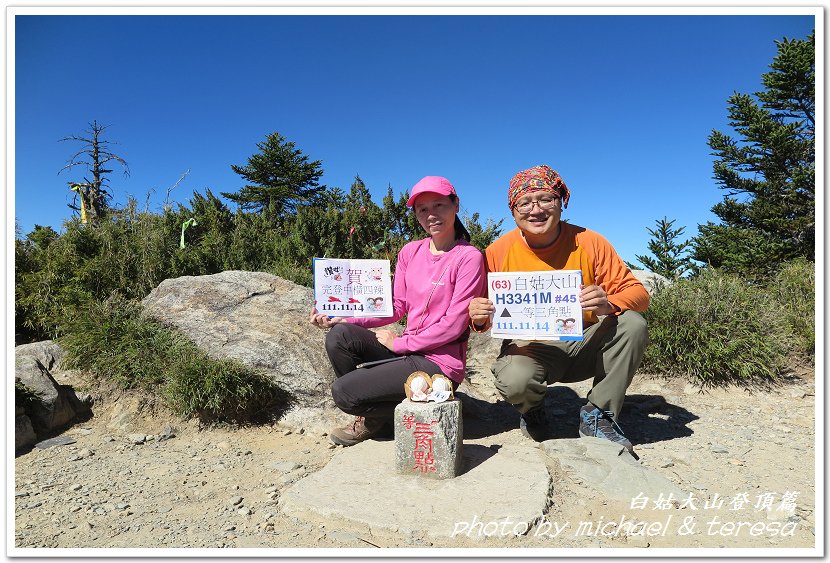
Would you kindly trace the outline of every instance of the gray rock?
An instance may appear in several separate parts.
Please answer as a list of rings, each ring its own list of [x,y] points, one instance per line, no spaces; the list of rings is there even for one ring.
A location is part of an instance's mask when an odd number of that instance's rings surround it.
[[[134,444],[138,445],[139,444],[143,444],[146,440],[146,435],[141,433],[131,433],[126,436],[128,442]]]
[[[78,414],[88,411],[88,407],[79,400],[70,386],[60,384],[54,376],[60,369],[60,362],[65,352],[52,340],[16,346],[15,351],[15,380],[20,382],[40,398],[39,402],[29,407],[28,415],[36,434],[41,436],[68,425]]]
[[[331,519],[346,528],[374,534],[419,535],[446,538],[465,523],[498,521],[508,517],[529,526],[540,520],[549,503],[551,481],[541,453],[537,448],[522,446],[503,446],[498,452],[481,445],[465,445],[462,473],[454,479],[432,480],[396,473],[394,461],[394,444],[390,442],[367,441],[338,451],[324,468],[301,479],[283,492],[278,504],[285,515],[296,518]]]
[[[162,430],[158,436],[158,441],[162,441],[165,440],[170,439],[176,436],[174,427],[168,423],[164,425]]]
[[[325,333],[314,327],[307,321],[313,298],[311,290],[263,272],[228,271],[213,275],[166,279],[143,300],[144,311],[150,316],[181,331],[209,355],[216,358],[231,358],[262,371],[293,396],[280,420],[284,432],[307,433],[320,436],[347,422],[330,398],[330,387],[334,374],[324,350]],[[491,338],[489,334],[474,334],[469,340],[468,373],[470,381],[462,384],[463,394],[490,402],[497,395],[490,367],[498,353],[502,340]],[[111,427],[123,430],[131,421],[128,413],[114,412]],[[481,407],[479,402],[464,403],[465,416],[476,416]]]
[[[586,437],[584,438],[549,440],[542,443],[542,447],[547,454],[558,461],[563,470],[570,476],[581,478],[585,484],[608,498],[625,501],[629,501],[641,493],[648,497],[673,494],[675,498],[682,498],[686,496],[682,489],[655,471],[640,464],[633,459],[622,446],[601,438]]]
[[[83,448],[68,458],[67,457],[68,461],[77,461],[81,460],[86,459],[94,455],[93,451],[86,448]]]
[[[461,384],[466,387],[463,391],[467,394],[485,399],[490,395],[490,388],[476,392],[475,388],[481,385],[490,387],[493,380],[491,368],[500,351],[502,339],[491,338],[489,330],[487,333],[479,333],[471,332],[468,344],[467,373],[468,382]]]
[[[75,439],[70,436],[59,436],[44,440],[35,444],[35,447],[39,449],[47,449],[54,446],[68,445],[71,444],[76,443],[76,439]]]
[[[15,416],[15,449],[18,450],[31,446],[36,442],[37,437],[30,418],[24,414]]]
[[[329,397],[329,388],[334,376],[324,349],[324,332],[311,325],[307,319],[313,303],[312,290],[263,272],[227,271],[218,274],[194,277],[188,276],[165,280],[143,300],[144,311],[150,316],[181,331],[202,349],[214,358],[231,358],[262,371],[293,396],[293,402],[307,406],[318,406],[324,401],[333,406]]]
[[[670,280],[659,274],[645,270],[640,270],[635,269],[631,270],[633,274],[644,286],[651,295],[660,288],[673,284]]]
[[[445,479],[456,477],[461,470],[463,445],[462,440],[463,430],[460,401],[456,400],[434,403],[413,402],[406,399],[395,408],[394,422],[396,470],[403,475],[418,475],[426,478]]]
[[[20,345],[15,347],[15,354],[16,358],[29,357],[38,361],[45,370],[50,371],[59,369],[60,364],[64,357],[65,353],[63,349],[55,342],[51,340],[47,340],[33,343]]]
[[[280,425],[286,427],[283,431],[283,435],[298,434],[302,435],[307,431],[314,433],[328,432],[333,428],[342,427],[354,417],[347,417],[333,406],[326,406],[325,401],[323,406],[306,406],[294,405],[280,420]]]
[[[271,467],[283,473],[287,473],[294,470],[302,467],[302,465],[292,461],[279,461],[271,464]]]
[[[279,484],[283,486],[293,483],[300,479],[303,476],[298,472],[296,473],[288,473],[281,476],[278,480]]]

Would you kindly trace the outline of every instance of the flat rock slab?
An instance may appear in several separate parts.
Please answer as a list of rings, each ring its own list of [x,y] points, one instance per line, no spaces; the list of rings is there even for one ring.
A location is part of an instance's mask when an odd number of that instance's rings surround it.
[[[77,442],[74,438],[67,436],[59,436],[48,439],[42,441],[35,444],[35,447],[39,449],[47,449],[54,446],[69,445]]]
[[[492,522],[507,518],[530,525],[539,520],[548,506],[551,482],[543,454],[538,448],[521,446],[505,446],[497,450],[475,444],[465,444],[462,473],[453,479],[441,480],[428,480],[415,476],[398,474],[395,470],[395,446],[393,442],[379,442],[370,440],[339,451],[323,469],[296,482],[280,496],[280,509],[287,515],[305,519],[334,519],[353,529],[381,536],[393,534],[416,537],[450,538],[458,522]]]
[[[681,501],[688,495],[674,483],[653,470],[638,463],[623,447],[604,439],[592,437],[550,440],[541,443],[543,450],[551,457],[557,460],[562,468],[567,474],[610,499],[629,501],[641,494],[651,498],[657,498],[661,493],[665,499],[671,493],[674,499]]]

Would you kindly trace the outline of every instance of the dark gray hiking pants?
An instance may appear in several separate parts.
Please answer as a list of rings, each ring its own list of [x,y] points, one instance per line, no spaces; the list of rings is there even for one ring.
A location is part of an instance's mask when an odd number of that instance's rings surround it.
[[[504,340],[501,352],[493,367],[497,388],[504,399],[514,405],[520,413],[524,413],[542,403],[548,385],[559,382],[566,383],[593,379],[593,386],[587,397],[590,402],[605,410],[610,410],[617,416],[622,408],[626,392],[641,362],[648,340],[646,322],[639,313],[628,310],[618,316],[610,315],[585,329],[583,341],[540,341]]]
[[[369,418],[381,418],[392,420],[395,408],[405,397],[405,382],[414,371],[424,371],[430,375],[443,372],[436,364],[420,355],[399,356],[378,342],[374,333],[368,329],[347,323],[340,323],[333,326],[326,336],[325,348],[337,377],[332,386],[332,397],[337,406],[346,413]],[[357,364],[390,358],[402,358],[398,360],[365,368],[356,368]]]

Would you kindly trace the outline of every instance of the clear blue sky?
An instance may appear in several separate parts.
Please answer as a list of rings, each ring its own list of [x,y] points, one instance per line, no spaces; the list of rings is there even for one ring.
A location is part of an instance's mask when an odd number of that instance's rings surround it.
[[[815,26],[813,16],[355,16],[34,16],[17,16],[15,28],[15,216],[25,235],[38,223],[59,229],[70,215],[68,181],[81,179],[81,171],[57,173],[80,145],[59,139],[85,131],[92,120],[109,125],[105,138],[130,165],[129,179],[116,168],[110,183],[120,205],[129,193],[143,203],[152,189],[150,208],[158,211],[166,191],[188,169],[191,174],[171,193],[174,199],[185,203],[195,191],[237,191],[244,183],[229,167],[244,164],[266,135],[277,130],[312,159],[322,161],[325,185],[348,189],[358,173],[379,203],[389,184],[399,194],[426,175],[448,176],[459,192],[463,210],[505,221],[505,231],[514,226],[506,205],[507,182],[516,171],[546,162],[559,172],[573,193],[564,218],[605,235],[627,261],[647,252],[648,228],[665,215],[694,236],[699,223],[717,219],[709,210],[724,195],[712,179],[712,160],[706,139],[713,128],[728,131],[726,99],[734,92],[756,93],[776,51],[775,40],[806,37]]]

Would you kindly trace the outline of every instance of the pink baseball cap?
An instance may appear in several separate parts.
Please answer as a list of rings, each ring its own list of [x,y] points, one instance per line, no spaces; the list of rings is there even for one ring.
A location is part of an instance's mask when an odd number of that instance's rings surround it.
[[[413,207],[415,201],[418,196],[424,193],[433,193],[444,196],[457,195],[455,189],[448,179],[438,176],[427,176],[423,178],[412,188],[410,197],[407,201],[407,207]]]

